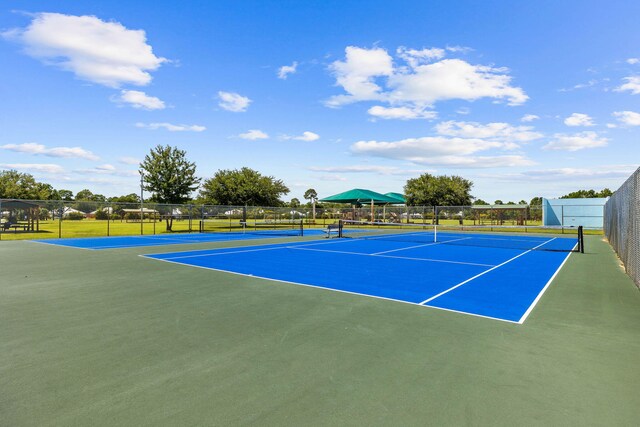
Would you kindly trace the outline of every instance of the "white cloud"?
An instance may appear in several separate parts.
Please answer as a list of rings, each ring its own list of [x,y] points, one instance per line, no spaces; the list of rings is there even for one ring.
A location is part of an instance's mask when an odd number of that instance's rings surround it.
[[[245,133],[238,135],[238,137],[243,139],[250,140],[268,139],[270,137],[266,133],[260,130],[250,130]]]
[[[421,169],[409,169],[390,166],[368,165],[351,165],[353,166],[331,167],[323,167],[315,166],[309,167],[309,170],[316,172],[347,173],[371,173],[388,176],[391,175],[397,175],[404,176],[420,174],[427,172],[435,172],[431,170]]]
[[[350,103],[364,101],[373,101],[388,102],[392,108],[406,106],[412,109],[423,109],[439,101],[454,99],[461,99],[471,101],[486,97],[507,101],[509,105],[518,105],[523,103],[529,98],[521,88],[511,86],[511,78],[507,73],[508,69],[479,65],[473,65],[461,59],[441,59],[446,54],[443,49],[429,49],[417,50],[399,47],[397,54],[407,65],[394,67],[393,59],[385,49],[379,48],[366,49],[350,46],[345,49],[346,56],[344,61],[336,61],[329,67],[336,79],[336,84],[344,89],[346,94],[333,96],[324,103],[330,107],[337,107]]]
[[[497,141],[490,141],[478,138],[450,138],[442,136],[431,137],[411,138],[393,142],[377,141],[359,141],[351,146],[351,151],[356,154],[408,161],[418,164],[435,165],[441,165],[476,168],[481,167],[496,167],[532,165],[532,161],[520,155],[496,156],[487,156],[475,157],[471,155],[485,150],[510,148],[510,144]]]
[[[607,146],[608,142],[608,138],[599,137],[596,132],[588,131],[583,132],[571,135],[563,134],[554,134],[554,140],[545,145],[542,149],[549,150],[554,150],[577,151],[589,148],[595,148]]]
[[[318,179],[322,181],[335,181],[344,182],[348,179],[344,177],[336,174],[324,174],[326,175],[322,175],[318,176]]]
[[[613,178],[627,177],[635,170],[637,166],[623,165],[616,165],[606,166],[601,166],[586,168],[562,168],[552,169],[530,170],[525,172],[512,174],[494,175],[489,177],[509,181],[517,180],[528,181],[558,181],[563,182]]]
[[[433,119],[437,117],[437,112],[431,110],[427,110],[415,107],[394,107],[374,106],[369,108],[368,112],[372,117],[383,119],[398,119],[402,120],[425,119]]]
[[[404,47],[399,47],[396,52],[398,57],[404,60],[412,68],[441,59],[445,56],[445,50],[440,48],[425,48],[421,50],[411,49]]]
[[[639,64],[640,62],[640,58],[630,58],[626,60],[627,63],[632,65]]]
[[[80,158],[90,160],[97,160],[100,158],[93,153],[80,147],[58,147],[48,148],[44,145],[35,143],[24,143],[22,144],[8,144],[0,146],[0,148],[12,151],[36,155],[44,155],[50,157],[73,158]]]
[[[540,117],[536,115],[532,114],[527,114],[520,119],[521,122],[532,122],[532,121],[540,119]]]
[[[506,123],[489,123],[484,125],[476,122],[466,122],[446,121],[438,124],[435,128],[438,134],[453,137],[470,138],[489,139],[504,142],[503,148],[511,149],[517,147],[516,143],[529,142],[543,137],[543,134],[533,131],[533,127],[527,126],[512,126]]]
[[[573,86],[569,88],[565,88],[559,89],[559,92],[569,92],[575,90],[587,88],[592,87],[599,83],[599,81],[595,79],[591,79],[593,80],[590,80],[586,83],[580,83]],[[607,81],[610,79],[606,78],[608,79],[603,79],[603,81]]]
[[[472,51],[475,49],[469,48],[471,47],[459,46],[447,46],[445,49],[450,52],[455,53],[467,53]]]
[[[320,136],[314,132],[306,131],[302,133],[304,134],[298,136],[282,135],[282,139],[289,140],[294,140],[305,141],[309,142],[319,140]]]
[[[114,99],[115,102],[125,103],[130,105],[135,108],[149,110],[157,110],[165,108],[165,103],[157,97],[149,96],[145,93],[141,91],[129,90],[122,90],[120,96]]]
[[[290,74],[294,74],[298,71],[297,70],[298,63],[294,61],[292,65],[288,66],[281,66],[278,70],[278,78],[285,80],[288,76]]]
[[[374,77],[389,76],[394,72],[392,57],[382,48],[365,49],[352,46],[348,46],[345,50],[346,57],[345,61],[336,61],[330,65],[330,69],[336,78],[336,83],[344,89],[348,94],[335,96],[329,99],[326,104],[332,107],[337,107],[348,103],[366,100],[382,100],[386,98],[382,93],[382,88],[374,82]]]
[[[37,13],[27,27],[14,29],[3,33],[3,37],[16,41],[24,46],[26,54],[40,60],[47,65],[53,65],[65,70],[73,72],[78,78],[111,87],[118,87],[123,84],[146,85],[153,79],[149,73],[157,69],[166,59],[154,55],[152,48],[146,41],[146,36],[144,30],[131,30],[116,22],[106,22],[94,16],[77,16],[54,13]]]
[[[389,85],[392,89],[390,100],[397,101],[419,103],[429,105],[439,101],[453,99],[461,99],[471,101],[486,97],[497,99],[506,99],[509,105],[519,105],[525,102],[528,98],[520,88],[510,86],[511,77],[505,74],[506,70],[502,68],[495,68],[479,65],[473,65],[459,59],[445,59],[439,62],[420,66],[408,74],[394,74],[389,80]]]
[[[172,132],[188,131],[195,132],[201,132],[207,129],[206,127],[198,125],[176,125],[168,123],[147,123],[149,124],[141,123],[136,123],[136,127],[149,129],[154,130],[160,129],[162,128]]]
[[[615,113],[614,111],[613,116],[617,117],[620,122],[628,126],[640,126],[640,113],[629,111],[620,111]]]
[[[34,171],[47,173],[50,174],[60,174],[66,172],[62,166],[54,164],[33,164],[15,163],[13,164],[0,164],[0,167],[8,169],[14,169],[19,171],[32,172]]]
[[[618,91],[630,91],[634,95],[640,94],[640,76],[630,76],[623,79],[627,82],[614,90]]]
[[[140,163],[141,162],[137,159],[132,157],[120,157],[119,160],[120,163],[131,165],[139,165]]]
[[[590,126],[594,126],[593,119],[589,115],[580,113],[574,113],[570,116],[564,119],[564,124],[572,127],[584,126],[586,127]]]
[[[220,91],[219,90],[218,95],[220,101],[218,105],[222,108],[228,111],[237,112],[245,112],[248,108],[252,100],[239,94],[230,92]]]
[[[73,172],[78,174],[85,175],[92,175],[96,174],[101,175],[108,175],[130,177],[134,176],[139,177],[139,172],[136,170],[121,170],[110,164],[102,164],[104,165],[99,165],[93,168],[83,169],[74,170]]]

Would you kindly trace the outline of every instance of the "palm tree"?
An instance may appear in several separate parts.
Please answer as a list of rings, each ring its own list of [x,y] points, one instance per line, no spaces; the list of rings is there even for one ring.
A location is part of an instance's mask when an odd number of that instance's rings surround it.
[[[314,223],[315,223],[316,217],[315,205],[317,198],[317,193],[315,189],[311,188],[304,193],[304,198],[311,201],[312,205],[312,214]]]

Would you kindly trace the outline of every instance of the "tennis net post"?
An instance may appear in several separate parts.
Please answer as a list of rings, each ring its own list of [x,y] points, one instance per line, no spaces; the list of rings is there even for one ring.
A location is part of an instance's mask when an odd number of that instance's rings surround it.
[[[579,248],[578,249],[580,253],[584,253],[584,241],[583,226],[579,226],[578,229],[578,244]]]

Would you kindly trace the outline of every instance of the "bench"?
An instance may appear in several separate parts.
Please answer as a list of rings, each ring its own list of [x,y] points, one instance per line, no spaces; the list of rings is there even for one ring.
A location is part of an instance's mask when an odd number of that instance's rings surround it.
[[[339,237],[340,228],[340,224],[329,224],[326,229],[323,229],[323,231],[326,235],[327,238],[331,238],[333,233],[334,234],[338,237]]]
[[[28,228],[28,224],[12,223],[6,222],[2,224],[2,231],[8,231],[11,227],[14,231],[16,234],[18,229],[23,229],[21,230],[26,231]]]
[[[26,231],[28,228],[28,224],[11,224],[10,227],[14,229],[14,233],[17,232],[18,229],[23,229],[21,230]]]

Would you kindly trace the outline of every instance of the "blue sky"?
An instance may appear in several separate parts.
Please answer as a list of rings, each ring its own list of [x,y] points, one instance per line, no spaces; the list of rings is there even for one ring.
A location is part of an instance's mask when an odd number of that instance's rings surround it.
[[[460,175],[474,182],[473,195],[488,201],[556,197],[581,188],[617,188],[640,163],[640,2],[604,1],[459,1],[365,1],[306,2],[284,1],[198,1],[180,2],[153,1],[5,1],[0,10],[0,169],[19,169],[57,187],[78,191],[84,188],[109,196],[138,192],[137,164],[157,143],[178,146],[197,164],[199,177],[209,178],[218,170],[247,166],[283,180],[292,191],[284,199],[301,198],[306,189],[315,188],[321,198],[352,188],[401,192],[406,180],[425,172]]]

